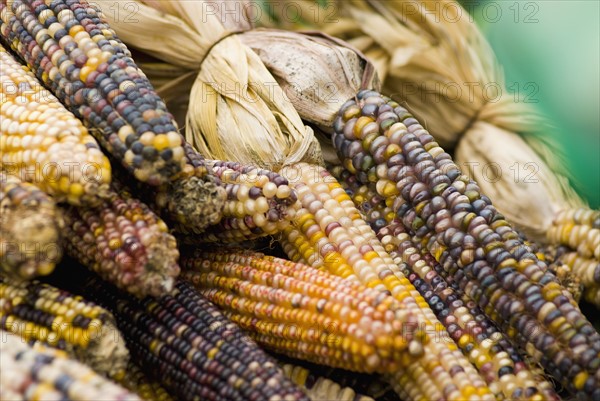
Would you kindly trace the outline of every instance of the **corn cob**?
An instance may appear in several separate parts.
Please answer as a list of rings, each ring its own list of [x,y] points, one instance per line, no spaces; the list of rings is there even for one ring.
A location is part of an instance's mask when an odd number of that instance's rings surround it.
[[[118,383],[127,389],[137,394],[142,399],[146,401],[175,401],[161,385],[154,381],[152,381],[131,361],[127,366],[126,372],[124,376],[118,380]]]
[[[374,399],[378,401],[400,401],[400,399],[391,386],[381,375],[351,372],[341,369],[333,368],[291,358],[279,354],[274,356],[276,357],[279,365],[284,369],[284,373],[289,377],[291,367],[291,373],[298,372],[303,372],[297,377],[304,380],[304,387],[312,387],[315,380],[329,380],[334,382],[342,388],[351,388],[357,395]],[[291,378],[297,383],[296,378]],[[304,376],[307,372],[308,376]]]
[[[282,369],[285,375],[296,384],[301,387],[308,396],[311,401],[376,401],[372,398],[364,395],[358,394],[350,387],[342,387],[337,383],[324,377],[318,376],[314,374],[310,371],[300,366],[289,364],[282,364]]]
[[[99,375],[85,365],[69,358],[65,352],[37,344],[32,347],[18,337],[0,330],[0,347],[0,399],[13,401],[38,400],[63,400],[82,401],[119,400],[140,401],[140,398]]]
[[[585,209],[566,210],[558,214],[554,220],[553,225],[548,232],[548,239],[551,243],[570,247],[574,252],[567,252],[555,258],[558,265],[565,264],[571,269],[571,278],[580,283],[584,286],[585,299],[600,307],[600,211]]]
[[[184,161],[182,138],[164,104],[132,59],[129,51],[103,19],[102,13],[86,2],[63,0],[50,3],[15,0],[2,3],[0,10],[2,23],[0,27],[3,39],[32,69],[38,79],[51,90],[75,114],[91,126],[101,144],[141,181],[156,185],[166,182],[182,170]]]
[[[297,212],[291,227],[285,230],[281,238],[284,250],[293,261],[324,269],[336,275],[358,281],[364,285],[390,293],[417,317],[418,328],[415,332],[417,338],[426,332],[433,339],[423,345],[424,355],[416,360],[407,368],[402,368],[387,377],[402,398],[414,400],[441,399],[450,400],[476,398],[482,400],[494,398],[483,379],[452,342],[438,341],[449,336],[446,331],[422,297],[401,272],[399,268],[387,253],[371,228],[363,219],[350,198],[338,182],[323,168],[300,163],[285,170],[285,174],[290,182],[294,182],[302,208]]]
[[[209,217],[217,219],[224,199],[223,191],[217,188],[210,178],[201,156],[196,154],[191,161],[189,154],[192,150],[179,133],[175,120],[142,71],[136,66],[129,51],[104,20],[101,11],[84,1],[63,0],[50,2],[14,0],[0,3],[0,39],[24,60],[43,84],[72,112],[90,127],[90,131],[104,148],[139,181],[157,188],[170,212],[181,222],[201,228],[206,225]]]
[[[123,374],[129,358],[123,339],[114,324],[114,319],[111,314],[102,308],[77,296],[40,282],[20,282],[0,277],[0,329],[19,335],[25,341],[37,341],[55,348],[64,350],[71,356],[92,367],[95,371],[114,377]]]
[[[575,250],[582,258],[593,258],[600,261],[600,211],[596,211],[581,209],[560,213],[554,221],[554,224],[548,232],[548,238],[552,244],[557,244],[566,245]],[[600,269],[596,274],[599,276],[597,283],[600,283]]]
[[[87,281],[84,290],[114,313],[119,328],[125,336],[132,358],[151,379],[159,382],[179,400],[221,400],[225,401],[248,400],[289,400],[308,401],[300,389],[287,379],[277,367],[275,361],[266,354],[234,324],[228,321],[216,307],[196,292],[189,283],[179,281],[172,292],[157,299],[147,297],[141,300],[118,291],[114,287],[95,279]]]
[[[570,391],[584,399],[600,398],[600,336],[578,308],[570,294],[523,243],[518,235],[495,209],[488,198],[480,193],[478,186],[464,175],[422,126],[403,107],[373,91],[363,91],[343,106],[335,123],[334,144],[345,167],[363,183],[374,182],[378,193],[393,203],[393,209],[417,241],[437,259],[443,268],[505,333],[539,362]]]
[[[109,198],[100,207],[66,207],[62,209],[66,224],[65,234],[66,250],[69,255],[107,280],[133,294],[141,296],[148,294],[158,296],[172,289],[175,277],[180,273],[177,261],[179,254],[175,238],[169,233],[166,224],[143,203],[131,196],[124,187],[115,181],[114,186],[118,193],[113,191]]]
[[[447,330],[452,339],[480,372],[497,397],[511,399],[537,399],[541,396],[545,399],[559,399],[550,383],[534,376],[532,366],[527,366],[524,360],[506,337],[497,329],[495,325],[457,285],[451,282],[439,264],[432,258],[427,258],[427,251],[421,256],[422,250],[415,246],[399,220],[395,218],[395,214],[375,189],[373,184],[362,184],[341,166],[336,166],[331,169],[333,175],[338,178],[359,209],[366,216],[366,220],[373,228],[386,249],[402,269],[403,273],[427,301]]]
[[[49,274],[54,270],[55,264],[62,258],[62,250],[60,242],[60,231],[63,225],[54,201],[34,185],[20,181],[17,177],[0,173],[0,269],[7,275],[26,279]]]
[[[280,232],[289,225],[295,214],[295,209],[297,205],[297,195],[285,178],[271,171],[250,166],[245,166],[239,163],[219,161],[206,161],[214,174],[223,184],[227,197],[222,213],[222,220],[217,224],[209,227],[201,233],[192,230],[182,237],[182,241],[188,243],[211,242],[240,242],[250,240]]]
[[[25,181],[35,183],[40,189],[53,196],[58,202],[67,201],[72,204],[97,203],[99,194],[107,188],[111,178],[111,172],[108,160],[102,153],[94,139],[80,121],[71,113],[46,89],[37,80],[27,67],[20,64],[4,47],[0,46],[0,112],[1,116],[0,131],[0,167]]]
[[[422,349],[421,343],[411,341],[411,332],[417,325],[417,321],[390,296],[304,265],[250,251],[221,250],[213,252],[196,252],[182,255],[183,278],[192,282],[202,295],[223,309],[226,316],[246,330],[260,344],[276,352],[326,365],[355,371],[372,372],[389,372],[411,363],[411,356],[420,356]]]
[[[555,400],[559,399],[551,384],[543,379],[536,377],[524,360],[506,337],[472,300],[461,291],[455,283],[446,281],[440,265],[434,260],[428,260],[420,255],[420,251],[414,245],[402,225],[398,222],[383,228],[379,233],[380,238],[390,253],[403,268],[403,272],[424,297],[447,329],[451,337],[480,372],[494,393],[505,399],[538,399]]]

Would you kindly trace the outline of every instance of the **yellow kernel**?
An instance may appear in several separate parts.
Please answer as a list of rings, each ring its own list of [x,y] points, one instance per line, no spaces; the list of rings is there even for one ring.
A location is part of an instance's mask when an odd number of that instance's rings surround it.
[[[159,151],[161,151],[169,147],[169,140],[166,134],[159,134],[154,137],[153,144],[154,148],[155,148]]]
[[[577,374],[573,380],[574,387],[578,390],[582,390],[588,377],[588,373],[584,371]]]
[[[371,262],[371,261],[380,256],[374,251],[369,251],[368,253],[367,251],[363,257],[367,262]]]
[[[94,68],[91,67],[87,65],[80,69],[80,80],[83,82],[85,82],[90,73],[94,71]]]
[[[83,186],[79,183],[73,183],[70,188],[70,194],[73,196],[78,198],[82,196],[84,192],[84,190]]]
[[[69,31],[69,36],[73,37],[80,32],[84,32],[85,30],[85,28],[81,25],[74,25]]]

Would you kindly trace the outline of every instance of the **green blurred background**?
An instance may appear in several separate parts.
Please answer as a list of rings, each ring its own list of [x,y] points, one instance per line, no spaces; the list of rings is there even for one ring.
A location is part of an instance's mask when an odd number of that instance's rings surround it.
[[[511,91],[519,91],[530,98],[557,128],[556,139],[564,149],[569,165],[578,181],[573,183],[581,195],[587,199],[593,208],[600,208],[600,0],[572,0],[504,1],[466,0],[461,3],[469,10],[490,41],[505,71],[507,86]]]

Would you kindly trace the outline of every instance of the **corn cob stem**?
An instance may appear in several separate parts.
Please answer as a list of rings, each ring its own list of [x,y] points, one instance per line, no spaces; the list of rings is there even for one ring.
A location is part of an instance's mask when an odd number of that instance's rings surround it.
[[[42,83],[50,89],[57,98],[90,127],[90,131],[104,148],[140,182],[156,187],[170,213],[187,224],[201,228],[211,223],[210,218],[217,219],[224,199],[223,191],[216,188],[210,178],[201,156],[194,152],[179,133],[176,122],[144,74],[134,62],[129,51],[104,20],[101,11],[84,1],[60,0],[47,4],[41,1],[12,0],[0,3],[0,39],[24,60]]]
[[[0,172],[0,267],[2,272],[10,276],[26,279],[49,274],[53,271],[56,264],[62,257],[62,250],[60,242],[60,233],[63,223],[55,204],[51,198],[39,189],[35,185],[23,182],[16,177]]]
[[[211,160],[206,162],[216,177],[220,179],[225,189],[227,197],[222,213],[222,218],[218,224],[210,226],[202,233],[182,227],[183,231],[182,242],[194,244],[204,242],[224,242],[229,243],[246,241],[281,232],[287,227],[294,216],[297,204],[297,195],[284,177],[271,171],[251,166],[246,166],[239,163]]]
[[[98,197],[107,190],[111,179],[111,170],[108,160],[102,153],[97,143],[80,121],[61,104],[48,90],[44,88],[27,67],[20,64],[4,47],[0,46],[0,96],[1,100],[0,113],[1,117],[0,130],[0,167],[25,181],[32,182],[59,202],[66,201],[77,206],[82,203],[95,204],[99,201]]]
[[[390,293],[417,317],[418,328],[415,334],[419,335],[425,332],[433,339],[423,346],[424,354],[409,366],[389,375],[390,382],[402,398],[416,400],[439,399],[492,399],[492,394],[481,377],[452,341],[445,341],[449,336],[428,305],[387,253],[371,228],[363,219],[350,198],[338,182],[323,168],[301,163],[281,171],[295,187],[302,207],[297,213],[291,227],[285,230],[281,239],[285,251],[292,260],[306,263],[317,268],[322,268],[336,275],[358,281],[366,286]]]
[[[363,183],[375,182],[378,193],[393,202],[393,208],[403,223],[453,278],[505,332],[533,357],[540,361],[548,372],[557,378],[573,393],[588,399],[600,396],[600,336],[583,315],[568,292],[524,244],[516,233],[479,190],[476,184],[468,179],[426,131],[404,108],[373,91],[363,91],[343,106],[335,123],[334,144],[345,166]]]
[[[166,224],[143,203],[135,198],[121,185],[116,181],[114,185],[118,192],[114,192],[98,208],[86,207],[66,207],[62,209],[66,223],[65,236],[67,253],[82,264],[94,271],[105,279],[135,295],[153,295],[158,296],[173,289],[175,277],[180,273],[177,261],[179,254],[175,238],[169,233]]]
[[[27,283],[0,277],[0,329],[19,335],[25,341],[37,341],[49,346],[64,350],[71,356],[92,367],[95,371],[115,377],[124,373],[129,357],[123,339],[114,324],[114,319],[111,314],[102,308],[79,297],[46,284],[35,281]]]
[[[416,342],[412,344],[410,330],[416,328],[416,320],[395,300],[390,296],[304,265],[250,251],[221,250],[220,252],[198,252],[182,256],[183,278],[193,283],[206,298],[223,309],[227,317],[248,331],[257,342],[276,352],[326,365],[357,371],[370,372],[390,372],[407,365],[422,352],[422,346]]]
[[[2,369],[0,373],[0,399],[13,401],[38,400],[58,400],[91,401],[103,400],[142,401],[137,396],[97,374],[85,365],[68,358],[65,352],[40,345],[30,346],[19,337],[0,330],[0,365]]]
[[[157,299],[148,297],[142,300],[120,292],[99,280],[90,280],[83,289],[115,314],[118,326],[125,336],[132,358],[149,377],[158,381],[180,400],[226,400],[230,401],[253,400],[289,400],[308,401],[300,389],[284,377],[274,361],[268,356],[234,324],[228,321],[216,307],[196,292],[190,284],[179,280],[172,292]]]

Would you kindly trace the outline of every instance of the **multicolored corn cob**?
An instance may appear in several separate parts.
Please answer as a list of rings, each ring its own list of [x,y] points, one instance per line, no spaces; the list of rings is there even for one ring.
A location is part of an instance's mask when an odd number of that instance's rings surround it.
[[[402,273],[406,276],[425,299],[446,328],[450,337],[477,368],[498,398],[529,400],[537,399],[558,400],[559,396],[555,392],[551,383],[540,377],[536,377],[535,367],[528,365],[508,339],[470,298],[451,279],[436,261],[424,250],[420,249],[414,244],[399,220],[394,218],[395,214],[376,191],[373,184],[362,184],[341,166],[332,167],[332,172],[340,181],[376,232],[386,249],[402,269]]]
[[[365,397],[379,401],[400,401],[399,397],[394,391],[389,383],[385,380],[383,376],[376,374],[369,374],[354,372],[350,372],[346,370],[329,367],[298,360],[278,354],[275,356],[280,366],[285,369],[285,374],[289,375],[288,368],[292,373],[303,372],[296,377],[302,379],[305,377],[304,387],[312,387],[315,380],[329,380],[340,386],[341,389],[348,388],[352,389],[355,393],[357,397]],[[304,376],[307,371],[308,376]],[[292,378],[296,383],[296,378]]]
[[[573,393],[584,399],[600,398],[600,336],[581,312],[570,294],[547,268],[523,242],[486,196],[481,194],[477,184],[469,179],[418,122],[400,105],[374,91],[363,91],[343,106],[334,125],[333,142],[344,165],[362,183],[374,182],[378,193],[391,202],[394,210],[415,241],[429,251],[452,278],[506,334]]]
[[[222,218],[218,224],[209,227],[201,233],[192,230],[182,237],[182,241],[188,243],[211,242],[224,242],[229,243],[246,241],[281,232],[288,226],[295,215],[297,204],[297,194],[290,186],[288,181],[280,175],[271,171],[234,162],[218,161],[206,161],[215,176],[219,178],[225,189],[227,197],[222,213]]]
[[[69,359],[65,352],[38,344],[31,346],[19,337],[0,330],[0,367],[0,399],[13,401],[40,400],[61,400],[84,401],[112,400],[131,401],[141,401],[139,397],[96,373],[87,366],[75,360]]]
[[[159,382],[176,398],[182,400],[206,400],[231,401],[254,400],[289,400],[308,401],[307,397],[292,382],[285,378],[273,359],[264,353],[238,326],[231,322],[211,303],[199,294],[189,283],[179,280],[173,291],[157,299],[148,297],[141,300],[123,292],[100,280],[91,279],[81,291],[89,291],[90,296],[113,312],[117,320],[117,324],[126,339],[132,358],[151,379]]]
[[[170,394],[158,383],[149,379],[139,368],[139,367],[132,362],[130,362],[127,366],[125,375],[117,381],[118,383],[127,389],[137,394],[141,398],[146,401],[174,401]]]
[[[541,248],[535,245],[532,248],[539,259],[547,263],[549,269],[572,295],[575,301],[579,303],[584,289],[580,278],[573,273],[573,268],[568,264],[562,262],[563,257],[570,261],[572,263],[575,261],[570,258],[578,255],[571,252],[570,248],[563,246],[557,246],[551,245]],[[573,256],[568,255],[573,253]]]
[[[327,378],[313,374],[312,372],[300,366],[289,364],[281,364],[284,374],[296,384],[301,387],[308,396],[311,401],[376,401],[372,398],[364,395],[358,394],[350,387],[342,387],[337,383]]]
[[[0,172],[0,270],[10,276],[26,279],[50,274],[63,255],[60,240],[63,223],[59,213],[54,202],[48,195],[32,184],[23,182],[19,178]]]
[[[374,232],[362,218],[351,199],[334,177],[322,167],[300,163],[281,172],[293,183],[302,206],[289,228],[284,231],[281,240],[284,250],[293,261],[323,269],[342,277],[358,281],[362,284],[391,294],[405,306],[417,319],[418,327],[415,333],[417,337],[426,332],[433,340],[423,345],[424,353],[407,368],[402,368],[387,377],[401,398],[414,400],[441,399],[453,400],[475,398],[482,400],[493,399],[493,395],[482,378],[453,342],[438,341],[449,336],[426,302],[400,270],[386,251]]]
[[[287,357],[280,354],[275,355],[275,356],[280,367],[291,366],[295,370],[299,368],[309,373],[304,386],[312,385],[312,378],[320,378],[333,381],[342,388],[348,387],[354,390],[355,393],[366,397],[373,398],[378,401],[401,401],[390,384],[386,381],[382,375],[365,373],[352,372],[342,369],[333,368]]]
[[[179,270],[177,262],[179,255],[175,238],[169,233],[166,224],[150,210],[148,206],[136,199],[122,186],[115,182],[113,187],[118,189],[118,193],[113,191],[107,200],[99,207],[66,207],[62,209],[66,224],[65,234],[66,250],[69,255],[117,286],[139,296],[150,295],[158,296],[172,289]]]
[[[183,278],[193,283],[202,295],[224,310],[226,316],[246,330],[258,343],[275,352],[325,365],[363,372],[390,372],[409,365],[414,358],[420,356],[423,350],[422,345],[411,337],[417,326],[417,320],[391,296],[305,265],[251,251],[222,249],[214,252],[198,251],[182,255]]]
[[[53,2],[13,0],[0,5],[2,41],[12,48],[28,65],[40,81],[54,93],[77,117],[81,118],[92,128],[92,132],[104,147],[141,181],[156,185],[168,182],[182,170],[185,161],[181,137],[172,117],[141,70],[136,66],[129,51],[104,20],[101,11],[84,1],[62,0]]]
[[[100,194],[108,188],[111,178],[111,171],[109,161],[102,153],[97,143],[80,121],[61,104],[48,90],[44,88],[31,72],[11,55],[4,47],[0,46],[0,154],[0,167],[25,181],[32,182],[59,202],[66,201],[74,205],[98,203]]]
[[[179,133],[176,122],[144,74],[134,62],[129,51],[106,22],[100,10],[83,0],[57,0],[52,2],[12,0],[0,3],[0,40],[18,54],[32,70],[37,78],[72,112],[90,127],[90,132],[117,162],[126,168],[138,181],[156,187],[169,211],[179,221],[199,229],[218,220],[225,196],[223,190],[214,185],[201,156],[194,152]]]
[[[68,354],[93,368],[95,371],[115,377],[124,373],[129,357],[124,341],[114,324],[114,319],[111,314],[102,308],[77,296],[52,286],[35,281],[29,282],[21,282],[0,277],[0,329],[20,336],[24,341],[33,342],[37,341],[54,348],[65,350]]]
[[[445,275],[442,268],[434,259],[421,256],[421,252],[412,242],[401,223],[393,223],[379,231],[379,237],[390,251],[390,255],[403,267],[403,272],[424,297],[447,329],[450,336],[483,376],[494,393],[501,398],[520,400],[560,400],[551,383],[536,375],[535,369],[527,364],[525,360],[507,338],[483,312],[472,299],[459,289],[457,284]]]

